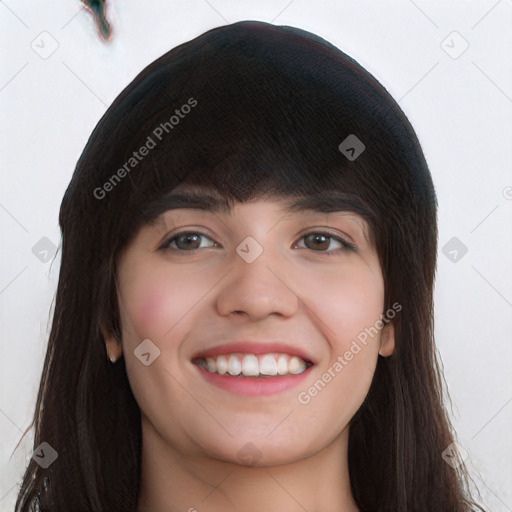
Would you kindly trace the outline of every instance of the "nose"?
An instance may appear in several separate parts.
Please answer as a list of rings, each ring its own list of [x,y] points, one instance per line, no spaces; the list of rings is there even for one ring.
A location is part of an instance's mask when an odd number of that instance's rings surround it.
[[[299,298],[292,288],[293,283],[289,273],[284,271],[284,262],[280,262],[265,250],[250,264],[237,254],[235,254],[233,267],[220,284],[221,288],[217,298],[217,308],[219,315],[228,316],[233,314],[244,315],[255,321],[261,320],[272,314],[287,317],[293,316],[299,308]]]

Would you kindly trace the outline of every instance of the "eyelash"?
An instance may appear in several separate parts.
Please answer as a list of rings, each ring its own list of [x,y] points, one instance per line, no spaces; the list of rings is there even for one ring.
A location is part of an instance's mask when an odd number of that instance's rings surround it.
[[[336,240],[342,244],[343,248],[327,251],[317,251],[310,249],[312,252],[323,253],[329,256],[337,256],[340,252],[344,252],[347,250],[357,252],[357,248],[352,244],[339,236],[326,231],[313,231],[303,234],[300,240],[301,240],[313,234]],[[185,250],[169,247],[170,244],[182,235],[199,235],[206,238],[211,239],[208,235],[199,231],[184,231],[173,234],[170,238],[166,239],[159,248],[161,250],[169,250],[187,253],[194,253],[200,249]]]

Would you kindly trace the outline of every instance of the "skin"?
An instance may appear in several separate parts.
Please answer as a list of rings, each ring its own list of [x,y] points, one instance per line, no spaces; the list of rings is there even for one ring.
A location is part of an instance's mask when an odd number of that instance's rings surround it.
[[[351,345],[363,330],[374,325],[384,311],[384,282],[376,251],[365,238],[367,225],[360,216],[345,211],[327,214],[286,214],[281,201],[258,200],[236,204],[229,213],[214,213],[191,209],[167,210],[156,223],[143,227],[120,257],[118,272],[118,294],[124,338],[120,341],[106,335],[108,354],[114,358],[124,353],[129,383],[141,410],[143,446],[141,491],[137,512],[202,512],[261,511],[358,512],[351,494],[347,460],[348,424],[364,400],[372,380],[378,356],[389,356],[394,350],[394,329],[390,321],[306,404],[299,403],[297,394],[311,387]],[[190,361],[198,351],[228,341],[251,338],[282,341],[304,349],[317,362],[306,379],[296,387],[271,396],[243,397],[210,385]],[[263,247],[263,253],[249,264],[234,250],[249,235]],[[149,339],[160,349],[160,355],[147,367],[132,353],[144,339]],[[208,236],[193,240],[182,238],[165,250],[158,247],[177,231],[200,231]],[[356,245],[358,252],[349,251],[333,238],[319,242],[309,235],[327,230]],[[240,450],[250,450],[257,455],[250,466],[238,457]]]

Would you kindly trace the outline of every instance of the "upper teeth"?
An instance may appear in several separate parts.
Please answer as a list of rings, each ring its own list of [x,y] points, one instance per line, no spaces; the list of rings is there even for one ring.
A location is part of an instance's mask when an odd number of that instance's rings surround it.
[[[236,353],[228,355],[221,355],[213,357],[200,358],[196,360],[197,364],[211,373],[216,373],[222,375],[227,373],[233,376],[237,376],[241,374],[244,376],[258,376],[262,375],[269,376],[296,374],[302,373],[308,365],[302,358],[285,354],[271,353],[260,355]]]

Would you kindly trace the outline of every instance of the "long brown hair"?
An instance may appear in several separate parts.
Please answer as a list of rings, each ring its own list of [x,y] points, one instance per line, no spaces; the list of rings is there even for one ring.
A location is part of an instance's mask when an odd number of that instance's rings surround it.
[[[380,357],[368,396],[350,423],[348,458],[353,495],[361,510],[384,512],[467,512],[483,509],[470,498],[466,466],[451,467],[441,455],[455,439],[443,402],[444,385],[434,342],[433,295],[437,249],[437,202],[431,176],[417,137],[405,114],[383,86],[353,59],[319,37],[298,29],[257,22],[241,22],[214,29],[168,52],[143,70],[121,93],[96,126],[80,158],[61,205],[59,220],[62,232],[62,257],[53,319],[33,420],[34,450],[46,442],[59,456],[47,469],[32,460],[26,469],[15,512],[136,512],[141,466],[141,413],[129,386],[123,356],[114,365],[107,360],[104,331],[121,338],[116,282],[117,257],[143,224],[157,216],[159,201],[179,183],[199,184],[216,190],[228,201],[244,201],[261,196],[325,197],[325,212],[330,211],[329,192],[343,193],[350,208],[366,218],[378,253],[385,282],[385,312],[396,301],[404,307],[395,318],[395,351],[389,358]],[[358,157],[340,144],[350,136],[356,136]]]

